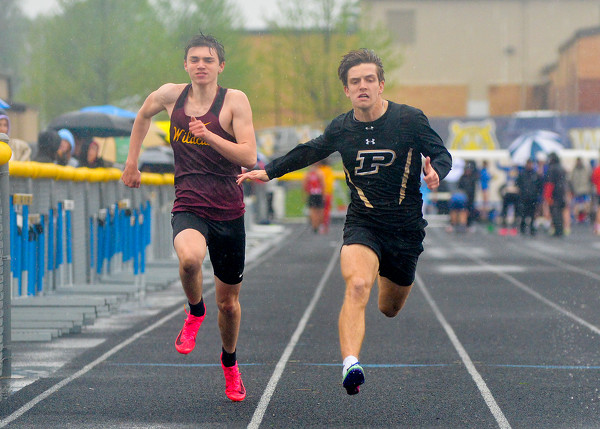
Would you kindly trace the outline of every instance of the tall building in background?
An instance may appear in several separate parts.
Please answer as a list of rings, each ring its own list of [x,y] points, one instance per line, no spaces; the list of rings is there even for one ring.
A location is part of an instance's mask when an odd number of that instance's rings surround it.
[[[600,101],[600,52],[593,49],[599,48],[600,2],[596,0],[362,0],[362,25],[372,28],[379,25],[389,29],[403,58],[403,64],[398,70],[386,75],[387,81],[395,85],[388,97],[421,107],[430,117],[507,115],[522,110],[557,109],[574,113],[582,111],[600,111],[600,104],[593,104],[593,97]],[[583,81],[586,93],[579,94]],[[582,96],[587,102],[577,102]]]

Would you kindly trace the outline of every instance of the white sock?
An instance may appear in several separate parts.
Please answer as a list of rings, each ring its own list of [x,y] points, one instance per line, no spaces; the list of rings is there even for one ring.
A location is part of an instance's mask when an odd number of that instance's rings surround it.
[[[345,375],[348,368],[358,362],[358,358],[352,355],[348,355],[343,361],[343,375]]]

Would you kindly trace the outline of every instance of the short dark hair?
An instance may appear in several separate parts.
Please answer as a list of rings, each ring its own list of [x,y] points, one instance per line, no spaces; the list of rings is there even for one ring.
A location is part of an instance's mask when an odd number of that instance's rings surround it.
[[[62,140],[57,131],[52,129],[48,129],[39,133],[38,138],[38,154],[46,156],[52,159],[56,159],[56,154],[58,150]]]
[[[560,162],[560,160],[558,156],[555,152],[553,152],[549,154],[547,159],[549,164],[559,164]]]
[[[362,48],[364,49],[354,50],[349,52],[345,55],[343,57],[338,68],[338,76],[345,87],[347,87],[348,73],[349,69],[360,64],[367,63],[375,64],[377,68],[377,76],[380,82],[385,81],[384,74],[384,70],[382,61],[373,50]]]
[[[214,37],[210,35],[206,35],[202,33],[200,33],[191,39],[185,49],[184,60],[187,60],[188,51],[194,47],[207,47],[216,51],[219,61],[219,63],[223,63],[225,60],[225,53],[223,45]]]

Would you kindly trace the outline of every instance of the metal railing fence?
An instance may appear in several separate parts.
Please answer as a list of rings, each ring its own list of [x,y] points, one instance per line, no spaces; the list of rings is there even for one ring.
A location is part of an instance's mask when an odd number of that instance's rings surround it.
[[[2,223],[0,230],[0,290],[2,294],[1,336],[3,365],[2,376],[10,376],[10,301],[24,297],[48,294],[75,285],[98,284],[107,276],[124,272],[133,273],[136,285],[143,291],[145,267],[148,260],[161,260],[173,257],[170,222],[170,215],[174,193],[172,174],[142,173],[142,186],[138,189],[129,188],[120,183],[121,170],[114,168],[100,168],[96,169],[65,167],[47,163],[10,161],[10,149],[7,144],[0,142],[0,212]]]

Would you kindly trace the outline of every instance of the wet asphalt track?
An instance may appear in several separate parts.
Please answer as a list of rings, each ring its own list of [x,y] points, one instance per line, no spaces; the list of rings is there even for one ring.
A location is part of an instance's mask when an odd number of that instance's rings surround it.
[[[337,319],[343,292],[338,259],[341,224],[336,224],[327,236],[313,235],[305,225],[289,225],[289,235],[247,269],[242,293],[243,321],[238,347],[238,356],[248,395],[243,403],[232,403],[224,396],[224,380],[219,364],[220,345],[212,285],[205,286],[208,315],[199,333],[196,349],[187,357],[177,353],[172,344],[183,322],[182,293],[177,284],[152,301],[159,309],[145,313],[143,304],[129,315],[116,316],[113,322],[72,337],[89,342],[89,348],[72,356],[65,365],[18,390],[0,402],[0,428],[289,428],[296,427],[409,428],[600,428],[600,353],[600,239],[591,235],[588,227],[577,228],[565,239],[501,237],[482,231],[464,235],[448,234],[432,221],[426,240],[426,250],[419,263],[418,279],[405,308],[396,319],[388,319],[378,312],[374,293],[367,309],[367,334],[360,359],[366,371],[366,382],[358,396],[347,396],[342,386],[337,334]],[[28,362],[17,362],[29,353],[47,353],[40,345],[22,345],[15,348],[15,365],[25,372]]]

